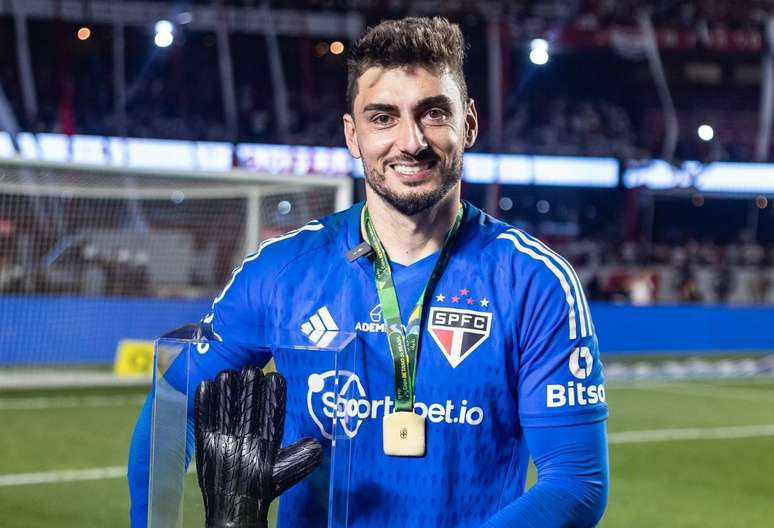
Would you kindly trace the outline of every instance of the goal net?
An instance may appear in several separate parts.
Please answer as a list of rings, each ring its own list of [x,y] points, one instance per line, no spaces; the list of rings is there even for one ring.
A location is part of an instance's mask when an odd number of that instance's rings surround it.
[[[210,303],[228,279],[232,269],[263,240],[296,228],[313,219],[351,205],[352,183],[350,178],[261,174],[239,170],[227,173],[148,171],[0,159],[0,388],[7,384],[10,374],[52,372],[62,380],[76,366],[82,380],[84,367],[109,371],[121,342],[150,340],[173,328],[199,320],[209,309]]]

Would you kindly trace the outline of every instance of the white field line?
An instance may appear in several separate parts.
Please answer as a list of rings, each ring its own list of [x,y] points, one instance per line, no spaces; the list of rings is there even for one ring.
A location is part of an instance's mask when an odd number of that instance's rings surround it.
[[[145,400],[143,396],[117,396],[99,396],[45,397],[23,398],[12,398],[0,399],[0,411],[9,410],[34,410],[39,409],[99,407],[138,406]]]
[[[87,481],[126,478],[127,474],[127,466],[114,466],[110,467],[93,468],[76,470],[64,470],[58,471],[0,475],[0,487],[27,485],[33,485],[79,481]],[[189,465],[187,473],[192,474],[196,474],[196,467],[193,463]]]
[[[774,436],[774,424],[760,424],[762,425],[738,426],[711,428],[692,428],[613,432],[608,434],[608,440],[610,444],[640,443],[689,440],[731,439]]]
[[[123,466],[117,466],[115,467],[108,467],[84,469],[80,470],[69,470],[33,473],[0,475],[0,487],[52,483],[79,481],[99,480],[125,477],[127,473],[127,468]]]
[[[774,436],[774,424],[714,428],[670,429],[614,432],[608,434],[609,444],[624,444],[671,441],[724,439],[732,439]],[[127,468],[123,466],[108,467],[33,473],[0,475],[0,487],[68,482],[126,478]],[[188,473],[195,472],[195,465],[191,464]]]

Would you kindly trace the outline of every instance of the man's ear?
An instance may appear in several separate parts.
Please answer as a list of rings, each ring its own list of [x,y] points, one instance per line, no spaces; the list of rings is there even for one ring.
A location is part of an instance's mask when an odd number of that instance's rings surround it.
[[[470,98],[467,105],[465,119],[465,147],[470,148],[473,146],[476,140],[478,132],[478,123],[477,112],[474,99]]]
[[[361,159],[361,154],[357,139],[354,120],[351,114],[347,113],[342,117],[346,144],[349,151],[352,156],[357,159]]]

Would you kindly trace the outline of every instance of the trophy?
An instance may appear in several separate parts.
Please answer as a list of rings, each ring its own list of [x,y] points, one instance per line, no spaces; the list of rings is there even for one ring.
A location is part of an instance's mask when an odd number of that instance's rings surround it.
[[[257,366],[247,365],[239,371],[228,369],[199,381],[200,358],[219,344],[202,325],[188,325],[156,340],[153,384],[154,398],[151,432],[148,521],[149,528],[248,528],[295,526],[343,528],[349,525],[349,483],[357,450],[355,444],[362,419],[350,403],[363,398],[357,372],[363,373],[364,366],[355,334],[326,330],[322,336],[280,329],[256,329],[252,343],[239,343],[240,351],[254,351],[254,357],[273,357],[279,367],[294,364],[287,376],[274,372],[264,374]]]

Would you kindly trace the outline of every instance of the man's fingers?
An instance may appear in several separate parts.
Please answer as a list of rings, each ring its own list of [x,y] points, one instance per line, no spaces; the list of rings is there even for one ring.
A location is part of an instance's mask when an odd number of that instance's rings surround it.
[[[239,434],[243,436],[249,434],[254,434],[259,432],[261,388],[264,377],[262,371],[257,367],[253,366],[249,366],[242,369],[241,376],[242,394],[240,408],[240,418]]]
[[[195,399],[195,440],[197,476],[200,488],[204,490],[205,452],[205,442],[208,435],[215,431],[215,417],[214,413],[215,401],[215,386],[213,382],[205,380],[201,382],[197,388]]]
[[[259,419],[258,422],[258,432],[261,438],[275,442],[277,445],[281,444],[284,425],[286,394],[286,382],[283,376],[275,372],[266,375],[262,384]]]
[[[200,383],[197,389],[195,404],[195,417],[197,430],[204,432],[209,432],[214,430],[214,422],[212,410],[213,408],[213,382],[205,380]]]
[[[273,478],[274,496],[277,497],[311,473],[321,465],[323,458],[322,446],[317,440],[310,438],[305,438],[289,446],[278,451],[273,469]]]
[[[215,431],[223,433],[234,433],[238,422],[238,406],[240,390],[240,383],[239,376],[234,370],[223,370],[216,378],[214,382],[217,393],[217,400],[215,412]]]

